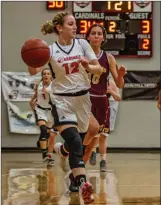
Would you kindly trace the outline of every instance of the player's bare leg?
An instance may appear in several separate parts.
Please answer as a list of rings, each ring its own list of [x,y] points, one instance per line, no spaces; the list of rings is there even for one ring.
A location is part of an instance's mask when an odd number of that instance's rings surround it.
[[[83,141],[83,145],[85,146],[89,145],[93,138],[98,134],[99,130],[99,125],[97,121],[93,115],[94,114],[92,114],[89,121],[89,125],[87,133],[85,136],[85,139]]]
[[[72,125],[63,125],[61,126],[57,126],[57,128],[63,139],[64,139],[68,146],[69,152],[69,163],[74,179],[74,180],[79,188],[79,191],[83,199],[85,204],[89,204],[93,202],[94,200],[93,193],[92,195],[93,190],[92,185],[88,182],[87,181],[86,177],[85,166],[83,160],[83,147],[81,138],[79,134],[76,126]]]
[[[51,166],[55,165],[53,157],[53,151],[56,140],[56,133],[51,131],[49,132],[48,145],[48,151],[47,155],[48,159],[48,165],[52,165]]]
[[[46,157],[48,145],[48,135],[46,123],[44,120],[39,120],[41,121],[37,121],[39,122],[37,123],[40,128],[40,135],[39,139],[37,143],[38,148],[40,148],[42,152],[42,157],[44,162],[45,161],[47,160],[47,155]]]
[[[99,140],[99,136],[97,134],[97,136],[93,138],[90,144],[86,147],[85,152],[83,157],[83,161],[85,162],[85,165],[89,160],[91,156],[91,154],[93,150],[93,148],[97,146]]]
[[[107,170],[106,161],[106,155],[107,141],[107,137],[105,133],[105,135],[101,133],[99,139],[99,146],[100,160],[101,160],[100,163],[100,171],[102,171],[102,172]]]
[[[90,156],[91,152],[93,148],[98,142],[98,138],[95,138],[95,136],[97,136],[99,129],[99,125],[97,121],[94,117],[93,114],[90,119],[89,126],[87,133],[83,142],[83,145],[88,143],[88,145],[83,147],[85,147],[85,152],[83,152],[87,154],[84,154],[83,159],[85,159],[85,163],[87,162]],[[68,148],[64,142],[64,145],[63,145],[60,143],[56,143],[54,148],[56,152],[57,153],[58,153],[60,157],[64,159],[65,162],[65,157],[67,160],[68,152],[69,154]],[[72,172],[69,172],[66,178],[69,178],[71,182],[69,188],[70,191],[74,192],[78,192],[78,188],[74,180],[74,176]],[[64,171],[64,164],[62,167]],[[85,140],[85,144],[84,142]],[[87,147],[87,151],[86,149]]]

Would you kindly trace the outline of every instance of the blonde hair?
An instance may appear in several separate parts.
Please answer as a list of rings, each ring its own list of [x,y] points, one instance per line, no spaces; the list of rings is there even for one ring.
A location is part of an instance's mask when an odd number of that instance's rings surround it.
[[[70,13],[66,12],[61,12],[63,13],[58,13],[54,18],[53,20],[50,20],[46,22],[46,23],[42,25],[41,30],[41,31],[43,34],[44,35],[54,33],[59,34],[59,33],[56,27],[57,25],[61,25],[61,27],[64,23],[64,17],[68,15],[72,15]]]

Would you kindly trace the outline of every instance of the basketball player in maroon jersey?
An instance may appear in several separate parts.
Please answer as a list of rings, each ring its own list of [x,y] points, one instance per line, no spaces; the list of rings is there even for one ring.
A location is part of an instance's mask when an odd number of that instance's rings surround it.
[[[117,71],[116,61],[115,59],[111,54],[107,54],[106,52],[101,49],[102,44],[106,41],[106,32],[104,28],[104,27],[99,24],[95,24],[90,27],[88,31],[87,30],[86,38],[89,42],[95,53],[101,66],[103,66],[105,70],[106,71],[99,76],[94,74],[91,74],[90,72],[89,76],[91,80],[90,97],[92,105],[92,112],[95,117],[99,123],[100,126],[99,149],[101,159],[100,164],[100,170],[102,171],[106,171],[106,157],[107,137],[109,133],[110,124],[109,126],[110,116],[109,101],[106,95],[107,93],[107,88],[109,84],[108,81],[109,76],[109,72],[112,72],[111,73],[116,85],[119,87],[123,87],[123,82],[121,85],[120,83],[120,79],[126,74],[126,70],[123,66],[118,70],[118,74]]]
[[[86,147],[85,154],[83,158],[83,159],[86,164],[89,160],[90,164],[95,165],[96,163],[96,148],[98,143],[97,143],[99,140],[99,135],[97,134],[93,139],[91,143]],[[120,101],[121,99],[119,92],[119,89],[114,82],[113,79],[110,78],[109,81],[109,86],[107,88],[107,94],[108,100],[111,99],[111,100]],[[103,150],[104,148],[104,143],[103,145]],[[98,148],[101,149],[101,146]],[[101,143],[98,144],[101,145]],[[111,111],[110,114],[111,116]],[[109,119],[108,122],[110,121]],[[110,122],[109,125],[110,127]]]

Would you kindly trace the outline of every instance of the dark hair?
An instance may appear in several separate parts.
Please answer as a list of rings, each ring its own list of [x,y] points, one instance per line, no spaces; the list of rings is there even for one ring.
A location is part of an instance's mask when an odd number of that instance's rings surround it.
[[[72,14],[65,12],[61,12],[63,13],[58,13],[54,18],[53,20],[48,21],[44,24],[42,25],[41,30],[41,31],[44,35],[54,33],[59,34],[59,33],[56,27],[58,25],[63,25],[64,23],[64,17]]]
[[[88,38],[91,32],[92,28],[96,27],[100,27],[102,30],[104,38],[104,42],[103,40],[101,47],[106,41],[106,35],[107,33],[104,27],[100,24],[94,24],[90,26],[86,34],[86,40],[89,41]]]

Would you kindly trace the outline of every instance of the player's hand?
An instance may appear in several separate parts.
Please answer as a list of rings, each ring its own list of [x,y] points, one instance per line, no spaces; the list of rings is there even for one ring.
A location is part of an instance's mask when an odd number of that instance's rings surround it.
[[[125,66],[123,64],[118,70],[117,68],[118,75],[122,77],[126,75],[127,74],[127,70]]]
[[[44,85],[42,89],[42,94],[48,94],[49,92],[47,87],[49,86],[45,85]]]
[[[49,93],[47,88],[43,88],[42,93],[44,94],[48,94]]]
[[[89,60],[85,57],[81,57],[79,62],[81,63],[83,67],[87,70],[89,70]]]
[[[33,110],[34,110],[36,105],[36,101],[30,101],[30,105]]]
[[[107,92],[105,93],[111,93],[109,92],[113,91],[112,87],[113,86],[109,85],[107,87]]]

